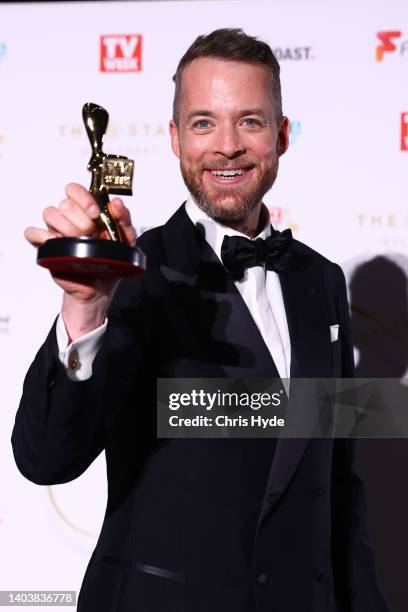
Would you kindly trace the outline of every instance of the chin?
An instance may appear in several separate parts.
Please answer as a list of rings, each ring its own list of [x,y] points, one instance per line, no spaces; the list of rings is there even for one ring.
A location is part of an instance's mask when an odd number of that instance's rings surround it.
[[[207,197],[204,195],[211,207],[215,210],[219,211],[220,213],[225,212],[226,214],[231,213],[235,210],[242,208],[243,203],[241,198],[234,197],[228,196],[230,197],[215,198]]]
[[[196,199],[197,205],[209,216],[215,220],[221,222],[234,221],[236,222],[245,219],[252,211],[256,206],[258,202],[257,200],[250,200],[239,198],[232,198],[224,199],[220,202],[219,200],[209,198],[204,194],[200,194],[200,197]]]

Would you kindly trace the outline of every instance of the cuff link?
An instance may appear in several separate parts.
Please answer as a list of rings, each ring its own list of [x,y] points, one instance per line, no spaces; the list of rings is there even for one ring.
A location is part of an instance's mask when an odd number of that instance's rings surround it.
[[[78,354],[77,351],[73,351],[69,357],[68,364],[70,370],[75,370],[79,369],[80,365],[78,358]]]

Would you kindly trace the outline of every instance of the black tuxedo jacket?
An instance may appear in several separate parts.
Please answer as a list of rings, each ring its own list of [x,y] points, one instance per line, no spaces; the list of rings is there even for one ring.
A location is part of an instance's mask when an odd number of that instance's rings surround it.
[[[275,364],[238,290],[182,206],[164,226],[144,233],[138,242],[148,257],[148,268],[142,279],[122,281],[110,309],[108,330],[93,366],[93,376],[87,381],[71,383],[58,359],[54,328],[28,371],[11,441],[18,467],[29,480],[42,485],[67,482],[81,475],[104,448],[106,455],[108,486],[108,502],[102,530],[83,582],[77,610],[84,612],[381,612],[388,609],[377,582],[372,553],[367,540],[362,485],[353,468],[354,446],[352,440],[304,439],[200,439],[156,440],[156,377],[277,377]],[[349,377],[354,374],[344,277],[339,267],[295,240],[288,270],[280,276],[292,347],[291,377]],[[340,324],[340,340],[331,343],[329,325]]]

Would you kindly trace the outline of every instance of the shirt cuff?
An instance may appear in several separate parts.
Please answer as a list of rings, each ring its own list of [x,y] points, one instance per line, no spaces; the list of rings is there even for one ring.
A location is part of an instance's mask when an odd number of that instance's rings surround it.
[[[81,381],[89,379],[92,375],[92,363],[101,345],[102,339],[107,327],[107,318],[103,324],[69,344],[69,339],[63,319],[62,314],[60,314],[57,320],[56,327],[56,336],[59,354],[59,359],[66,368],[68,377],[73,381]]]

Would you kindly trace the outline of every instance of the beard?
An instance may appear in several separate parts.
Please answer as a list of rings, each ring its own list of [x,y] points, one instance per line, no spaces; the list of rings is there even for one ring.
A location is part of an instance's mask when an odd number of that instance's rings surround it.
[[[236,222],[243,221],[262,200],[264,196],[272,187],[276,179],[280,158],[276,158],[273,164],[261,170],[254,184],[247,186],[241,186],[225,188],[214,186],[207,188],[203,185],[202,177],[205,170],[221,168],[225,169],[228,165],[219,163],[213,164],[204,163],[199,169],[191,170],[180,159],[180,169],[185,184],[199,208],[211,218],[221,223]],[[252,160],[246,159],[235,163],[233,167],[252,168],[260,166]],[[232,200],[234,205],[224,206],[219,202],[226,199]]]

